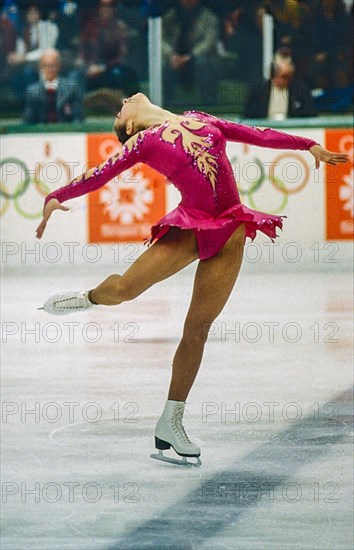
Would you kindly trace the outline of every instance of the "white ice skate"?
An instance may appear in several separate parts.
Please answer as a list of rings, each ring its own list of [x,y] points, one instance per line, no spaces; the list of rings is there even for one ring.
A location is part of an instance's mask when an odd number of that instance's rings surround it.
[[[155,431],[155,446],[159,452],[151,455],[151,458],[179,465],[193,467],[199,467],[201,464],[199,457],[201,453],[200,448],[189,440],[182,424],[185,402],[179,401],[167,400],[164,411],[157,424]],[[162,451],[170,448],[171,446],[182,459],[173,458],[164,455]],[[196,458],[196,461],[188,461],[187,458]]]
[[[57,315],[65,315],[73,312],[77,312],[86,310],[92,308],[94,304],[90,301],[88,297],[89,291],[77,291],[73,292],[60,293],[53,296],[47,300],[42,308],[37,308],[43,310],[50,314]]]

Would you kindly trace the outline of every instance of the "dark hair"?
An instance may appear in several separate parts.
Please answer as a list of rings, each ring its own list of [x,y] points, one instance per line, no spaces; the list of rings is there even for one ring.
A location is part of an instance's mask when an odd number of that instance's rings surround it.
[[[123,125],[115,129],[116,134],[120,142],[123,144],[130,138],[137,133],[141,131],[143,131],[147,128],[144,125],[136,126],[133,133],[129,135],[127,134],[126,129],[127,128],[126,124],[121,124]]]
[[[127,134],[126,130],[126,126],[123,126],[123,125],[118,128],[116,128],[116,134],[121,144],[124,144],[131,136]]]

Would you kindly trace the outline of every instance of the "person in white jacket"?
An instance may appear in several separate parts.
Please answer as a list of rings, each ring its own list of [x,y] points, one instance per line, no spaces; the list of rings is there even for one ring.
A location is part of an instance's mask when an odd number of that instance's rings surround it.
[[[19,100],[23,100],[24,93],[28,85],[34,82],[38,79],[38,63],[43,52],[49,48],[55,48],[58,39],[59,33],[58,27],[55,23],[41,19],[41,13],[37,4],[30,4],[25,15],[25,24],[21,36],[17,37],[16,44],[16,50],[8,54],[7,62],[10,69],[10,82],[17,95]]]

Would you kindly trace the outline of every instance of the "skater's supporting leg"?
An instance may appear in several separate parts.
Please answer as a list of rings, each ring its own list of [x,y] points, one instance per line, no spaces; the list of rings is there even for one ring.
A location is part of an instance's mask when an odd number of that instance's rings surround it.
[[[196,273],[192,298],[185,322],[182,339],[174,356],[172,377],[168,399],[178,401],[185,401],[191,388],[198,371],[202,358],[204,347],[211,324],[222,310],[234,286],[242,263],[244,239],[244,224],[242,224],[233,234],[218,254],[210,259],[200,261]]]
[[[183,230],[173,226],[162,238],[144,252],[123,275],[112,275],[90,292],[90,298],[95,304],[110,305],[116,305],[124,301],[131,300],[135,298],[154,284],[163,280],[173,275],[191,263],[198,258],[198,249],[196,239],[192,230]]]

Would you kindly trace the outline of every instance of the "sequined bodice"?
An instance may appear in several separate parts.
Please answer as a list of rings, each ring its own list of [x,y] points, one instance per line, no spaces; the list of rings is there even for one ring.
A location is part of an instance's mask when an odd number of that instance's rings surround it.
[[[212,212],[219,211],[223,206],[223,197],[227,195],[226,207],[230,206],[230,199],[236,202],[240,201],[232,169],[225,153],[226,141],[219,129],[205,121],[190,117],[187,115],[178,122],[167,122],[161,126],[149,129],[134,136],[127,144],[128,153],[133,153],[136,149],[136,154],[140,156],[141,160],[167,177],[181,193],[183,205]]]

